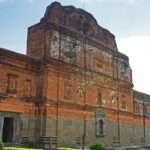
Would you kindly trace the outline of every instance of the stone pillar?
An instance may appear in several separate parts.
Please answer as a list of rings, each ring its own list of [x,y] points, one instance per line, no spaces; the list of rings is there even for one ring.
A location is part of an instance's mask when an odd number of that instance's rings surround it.
[[[20,136],[21,138],[20,133],[20,128],[21,130],[20,125],[20,118],[18,117],[14,117],[14,130],[13,134],[14,132],[13,137],[13,142],[15,143],[19,143],[20,141]]]
[[[2,141],[2,137],[3,129],[4,117],[0,117],[0,141]]]

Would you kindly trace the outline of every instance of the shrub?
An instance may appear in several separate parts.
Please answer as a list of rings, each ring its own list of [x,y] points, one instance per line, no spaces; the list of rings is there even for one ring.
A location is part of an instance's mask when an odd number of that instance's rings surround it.
[[[4,146],[2,142],[0,140],[0,150],[4,150]]]
[[[94,141],[94,142],[90,144],[89,148],[91,149],[89,150],[105,150],[106,149],[104,143],[98,140]]]

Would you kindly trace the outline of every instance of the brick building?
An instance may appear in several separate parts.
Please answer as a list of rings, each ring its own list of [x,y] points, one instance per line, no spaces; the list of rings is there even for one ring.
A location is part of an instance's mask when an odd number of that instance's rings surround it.
[[[120,143],[121,146],[125,146],[138,145],[150,142],[150,96],[146,94],[139,92],[133,90],[132,75],[132,71],[129,64],[129,58],[118,51],[114,35],[107,30],[100,26],[92,15],[82,9],[78,9],[72,6],[63,6],[59,3],[55,2],[47,7],[44,17],[36,24],[28,28],[27,47],[27,55],[23,55],[15,52],[0,48],[0,138],[4,143],[19,144],[22,137],[28,137],[29,145],[39,145],[40,137],[44,136],[57,137],[59,146],[76,146],[76,140],[79,138],[89,142],[97,138],[101,139],[109,146]]]

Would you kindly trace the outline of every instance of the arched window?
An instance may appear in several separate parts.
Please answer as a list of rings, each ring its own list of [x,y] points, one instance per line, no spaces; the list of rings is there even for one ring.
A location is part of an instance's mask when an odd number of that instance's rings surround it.
[[[97,103],[98,105],[102,105],[103,104],[102,101],[102,96],[100,90],[97,90]]]
[[[122,109],[127,109],[126,102],[127,101],[123,99],[122,102]]]
[[[139,114],[142,115],[143,113],[143,103],[141,101],[139,104]]]
[[[18,75],[12,73],[8,73],[7,75],[8,77],[8,81],[7,92],[9,93],[16,94],[17,92],[17,83]]]
[[[138,102],[136,101],[134,101],[134,112],[137,113],[139,112]]]
[[[70,82],[68,80],[64,85],[64,99],[69,100],[71,99],[71,88],[72,86]]]
[[[104,123],[102,119],[100,119],[99,122],[99,129],[100,135],[103,135],[104,131]]]
[[[149,104],[146,108],[146,113],[149,117],[150,113],[150,108]]]
[[[104,136],[105,134],[105,124],[103,119],[102,118],[98,118],[96,121],[96,136]]]
[[[31,80],[27,79],[25,81],[24,90],[25,94],[24,92],[25,96],[31,96]]]
[[[122,109],[127,109],[127,105],[125,96],[123,95],[120,97],[122,98],[121,101]]]

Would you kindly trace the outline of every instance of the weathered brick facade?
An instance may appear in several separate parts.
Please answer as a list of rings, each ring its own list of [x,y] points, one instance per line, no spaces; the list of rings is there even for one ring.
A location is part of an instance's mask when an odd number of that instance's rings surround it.
[[[114,146],[114,142],[119,143],[123,146],[129,146],[134,144],[139,145],[143,142],[150,143],[150,96],[133,90],[132,75],[132,71],[130,67],[128,57],[118,51],[114,35],[107,30],[98,25],[96,20],[92,15],[81,9],[77,9],[72,6],[63,6],[59,3],[55,2],[48,6],[44,16],[39,23],[28,28],[27,51],[27,55],[20,54],[4,49],[0,48],[0,138],[6,143],[11,143],[16,144],[20,143],[21,137],[29,137],[29,145],[38,145],[41,136],[58,136],[59,146],[76,146],[75,142],[77,137],[81,137],[90,142],[97,138],[101,139],[109,146]]]

